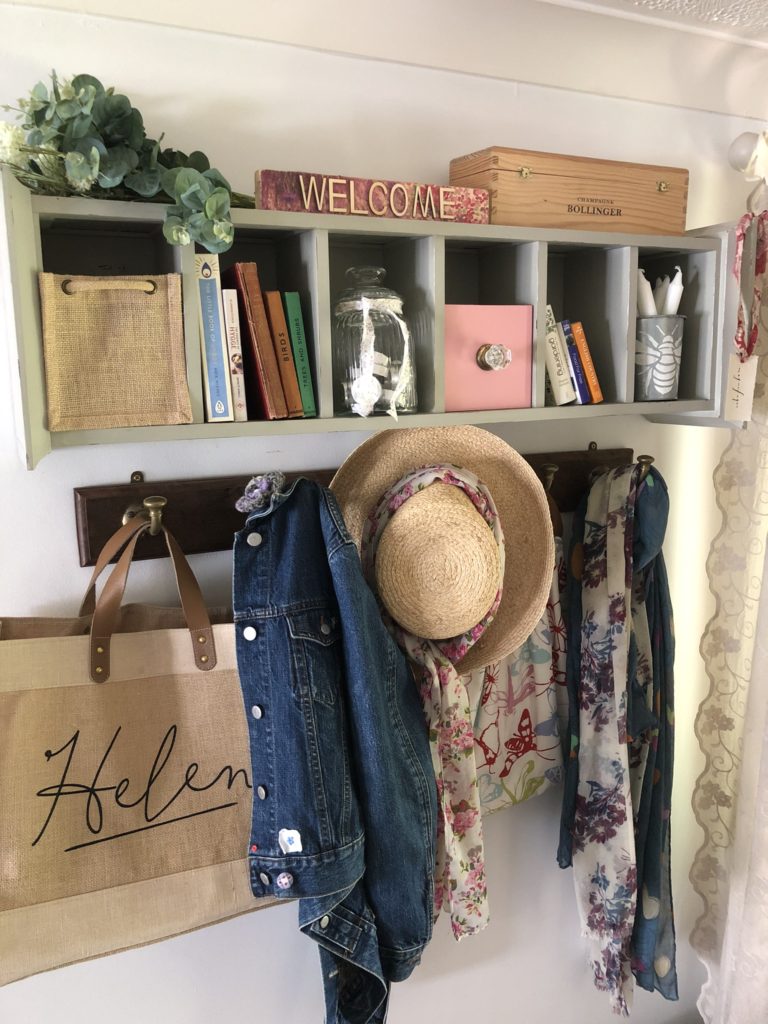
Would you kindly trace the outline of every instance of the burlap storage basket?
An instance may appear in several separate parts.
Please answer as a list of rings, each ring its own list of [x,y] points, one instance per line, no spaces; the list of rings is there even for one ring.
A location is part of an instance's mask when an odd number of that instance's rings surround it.
[[[180,274],[115,277],[73,276],[39,273],[47,394],[48,430],[55,431],[189,423],[192,416],[186,376]]]

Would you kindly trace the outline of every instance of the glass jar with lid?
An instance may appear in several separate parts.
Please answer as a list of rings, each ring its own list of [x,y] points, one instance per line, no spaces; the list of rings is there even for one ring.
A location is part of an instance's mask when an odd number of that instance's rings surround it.
[[[360,266],[350,268],[345,272],[350,286],[340,294],[334,306],[333,343],[334,408],[337,414],[355,414],[365,416],[378,413],[388,413],[396,418],[400,414],[415,413],[418,409],[413,345],[410,330],[403,316],[403,299],[383,284],[386,271],[381,267]]]

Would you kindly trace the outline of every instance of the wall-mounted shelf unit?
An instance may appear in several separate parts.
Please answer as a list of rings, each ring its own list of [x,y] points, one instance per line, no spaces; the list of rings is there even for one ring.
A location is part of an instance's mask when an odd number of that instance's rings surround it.
[[[334,413],[331,368],[331,320],[333,299],[342,288],[345,268],[364,261],[387,268],[387,284],[403,295],[416,346],[420,409],[417,414],[400,417],[398,426],[430,426],[472,422],[484,424],[635,414],[680,419],[717,416],[722,323],[724,235],[676,237],[640,236],[540,229],[241,210],[232,211],[237,234],[233,248],[219,257],[223,268],[238,260],[256,260],[264,289],[298,290],[305,311],[318,404],[318,418],[217,424],[204,423],[192,247],[171,248],[162,237],[163,205],[34,196],[3,168],[0,246],[0,284],[11,356],[20,455],[30,469],[53,449],[92,444],[377,430],[395,426],[391,417],[345,417]],[[49,433],[45,415],[45,379],[37,279],[39,270],[77,274],[138,274],[176,271],[183,274],[187,368],[194,422],[186,425]],[[445,303],[531,304],[534,311],[532,408],[444,413],[443,323]],[[681,312],[687,316],[678,401],[643,403],[633,401],[637,266],[647,268],[649,277],[668,272],[682,264],[686,283]],[[549,301],[558,316],[583,322],[606,401],[599,405],[546,407],[544,389],[544,309]]]

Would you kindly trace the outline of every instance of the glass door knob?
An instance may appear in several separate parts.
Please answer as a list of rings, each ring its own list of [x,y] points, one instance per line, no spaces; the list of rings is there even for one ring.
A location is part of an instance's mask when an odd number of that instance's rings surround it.
[[[476,360],[481,369],[491,371],[501,370],[507,367],[510,363],[512,359],[512,352],[507,346],[500,344],[486,344],[477,349],[476,356]]]

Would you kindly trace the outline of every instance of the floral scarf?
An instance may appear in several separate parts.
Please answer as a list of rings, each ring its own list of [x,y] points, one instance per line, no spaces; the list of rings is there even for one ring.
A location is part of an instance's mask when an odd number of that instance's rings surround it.
[[[439,465],[420,468],[407,474],[386,492],[376,508],[372,510],[363,528],[361,547],[363,572],[375,593],[375,563],[377,547],[385,526],[402,504],[415,494],[436,482],[461,488],[492,530],[500,552],[499,587],[491,607],[481,621],[468,632],[446,640],[424,640],[405,631],[382,609],[383,618],[391,632],[411,660],[421,666],[420,694],[428,727],[438,793],[438,826],[435,889],[435,916],[443,909],[450,913],[452,931],[456,939],[479,932],[488,922],[488,910],[480,800],[474,756],[473,722],[465,683],[454,667],[492,622],[501,601],[504,566],[504,540],[496,507],[488,491],[473,473],[455,466]]]
[[[585,934],[592,938],[591,958],[597,987],[609,992],[614,1010],[627,1015],[631,1001],[633,976],[644,989],[659,991],[666,999],[677,999],[676,951],[670,876],[670,821],[674,736],[674,635],[672,609],[661,547],[668,518],[669,499],[663,479],[654,467],[638,486],[629,467],[600,478],[574,515],[568,595],[568,647],[569,745],[558,860],[562,868],[574,864],[576,888]],[[583,545],[583,571],[576,555]]]
[[[636,483],[636,466],[619,468],[597,479],[591,490],[586,514],[583,553],[579,719],[578,784],[572,833],[574,880],[583,933],[590,941],[590,956],[597,986],[609,992],[614,1012],[628,1015],[633,984],[630,966],[630,943],[635,917],[637,894],[637,874],[627,738],[629,637],[631,623],[633,527]]]

